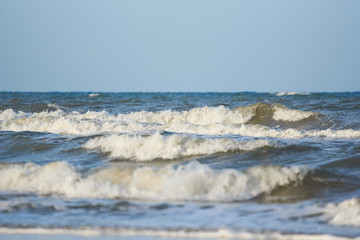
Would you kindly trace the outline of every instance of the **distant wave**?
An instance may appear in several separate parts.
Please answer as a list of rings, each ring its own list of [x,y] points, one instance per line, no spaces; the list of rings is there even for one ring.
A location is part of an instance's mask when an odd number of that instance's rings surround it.
[[[50,109],[49,108],[50,111],[59,109],[61,108],[57,105],[52,103],[48,103],[47,105]]]
[[[310,95],[310,93],[304,92],[281,92],[274,94],[277,96],[285,96],[300,95]]]

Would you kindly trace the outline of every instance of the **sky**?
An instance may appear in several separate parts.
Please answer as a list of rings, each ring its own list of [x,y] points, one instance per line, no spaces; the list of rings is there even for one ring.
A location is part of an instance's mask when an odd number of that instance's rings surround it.
[[[292,91],[303,92],[323,92],[360,91],[360,0],[354,0],[261,0],[101,0],[0,0],[0,91],[72,91],[117,92],[239,92],[243,91],[272,92]]]

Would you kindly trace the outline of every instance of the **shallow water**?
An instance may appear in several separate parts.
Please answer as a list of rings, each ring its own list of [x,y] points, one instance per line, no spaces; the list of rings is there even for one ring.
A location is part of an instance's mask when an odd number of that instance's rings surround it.
[[[86,235],[143,238],[205,238],[286,239],[356,237],[360,235],[360,140],[360,93],[177,93],[21,93],[1,92],[0,100],[0,233],[15,240],[19,233],[40,237],[45,234],[73,235],[79,238]]]

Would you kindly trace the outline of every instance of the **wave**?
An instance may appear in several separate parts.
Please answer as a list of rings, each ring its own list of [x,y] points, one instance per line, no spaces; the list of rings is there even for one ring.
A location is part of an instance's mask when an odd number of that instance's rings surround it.
[[[40,209],[44,210],[57,211],[64,211],[68,209],[65,205],[57,203],[50,201],[37,202],[35,201],[28,201],[22,198],[20,199],[16,198],[18,199],[1,200],[0,203],[0,213],[5,212],[10,213],[8,212],[18,211],[19,209],[33,211],[40,208]]]
[[[176,167],[170,165],[160,168],[143,167],[133,168],[110,167],[101,169],[84,175],[77,171],[74,166],[66,162],[54,162],[42,166],[33,163],[19,164],[0,164],[0,192],[33,193],[51,195],[59,195],[74,198],[111,198],[157,200],[221,201],[230,202],[250,199],[270,192],[279,187],[301,182],[309,172],[308,168],[301,166],[282,167],[278,166],[257,166],[241,171],[231,169],[221,170],[215,170],[206,165],[196,162],[192,162]]]
[[[325,206],[322,210],[324,214],[323,219],[327,220],[330,224],[335,225],[341,225],[359,227],[360,225],[360,198],[354,198],[346,200],[345,200],[337,204],[334,203],[330,203]]]
[[[98,227],[90,226],[89,227],[71,228],[54,228],[34,227],[24,228],[0,227],[0,234],[41,234],[52,235],[56,234],[86,236],[86,237],[97,236],[130,236],[128,237],[139,236],[161,238],[172,239],[174,238],[179,239],[187,238],[192,239],[266,239],[289,240],[359,240],[360,238],[337,236],[326,234],[289,234],[270,231],[266,231],[263,233],[259,232],[241,231],[235,231],[227,228],[223,228],[212,230],[181,229],[146,229],[124,228]]]
[[[252,105],[239,107],[235,108],[236,111],[247,113],[249,120],[245,123],[265,125],[269,126],[274,125],[278,125],[279,121],[286,122],[299,122],[303,120],[309,119],[310,117],[314,117],[313,121],[317,119],[315,118],[318,114],[314,112],[304,111],[286,108],[286,107],[280,104],[257,103]]]
[[[289,91],[291,92],[281,92],[274,94],[277,96],[286,96],[301,95],[310,95],[310,93],[304,92],[293,92]]]
[[[88,141],[83,147],[87,149],[99,149],[105,153],[109,153],[111,157],[130,159],[134,161],[148,161],[156,159],[177,159],[190,156],[203,155],[209,155],[217,153],[222,153],[240,151],[248,151],[267,146],[271,146],[275,147],[278,145],[273,141],[262,139],[251,141],[241,142],[226,138],[207,139],[188,135],[181,135],[175,134],[164,136],[158,132],[149,136],[135,135],[115,135],[99,137],[94,138]]]
[[[174,111],[168,110],[156,112],[151,112],[143,111],[124,114],[112,115],[111,117],[117,120],[132,122],[130,121],[162,124],[172,124],[180,122],[184,123],[185,122],[197,125],[222,124],[241,124],[249,122],[254,118],[272,118],[277,121],[299,121],[310,117],[316,115],[316,113],[290,109],[282,105],[278,104],[257,103],[252,105],[239,107],[232,109],[223,106],[215,107],[194,108],[188,111]],[[73,116],[82,119],[90,118],[91,119],[97,118],[110,117],[110,115],[103,111],[101,112],[95,112],[89,111],[85,114],[81,114],[77,112],[68,113],[68,114],[56,108],[59,111],[32,113],[34,114],[21,112],[15,113],[11,108],[0,112],[0,120],[5,120],[31,118],[39,118],[47,116],[53,117],[58,116],[58,117]]]
[[[277,121],[286,121],[295,122],[303,120],[303,119],[307,119],[313,116],[316,116],[316,113],[305,111],[289,109],[281,105],[276,105],[275,104],[274,109],[273,119]]]
[[[108,122],[115,118],[106,112],[95,112],[89,111],[84,114],[78,112],[66,113],[62,110],[58,110],[49,112],[48,111],[36,113],[15,112],[11,109],[8,109],[1,112],[0,115],[1,131],[24,131],[45,132],[61,134],[94,134],[102,131],[102,126],[104,124],[106,125]]]
[[[252,105],[239,107],[231,109],[223,106],[217,107],[213,107],[195,108],[188,111],[174,111],[168,110],[156,112],[141,111],[114,115],[104,111],[99,112],[89,111],[85,113],[73,112],[65,112],[59,109],[51,112],[46,111],[32,113],[16,112],[11,109],[0,111],[0,131],[25,131],[46,132],[60,134],[86,135],[108,133],[127,133],[157,131],[165,131],[177,133],[183,133],[207,135],[221,135],[232,134],[256,137],[292,138],[315,137],[348,138],[353,138],[360,137],[360,131],[349,129],[342,130],[320,129],[324,124],[317,113],[285,108],[283,105],[273,104],[259,103]]]

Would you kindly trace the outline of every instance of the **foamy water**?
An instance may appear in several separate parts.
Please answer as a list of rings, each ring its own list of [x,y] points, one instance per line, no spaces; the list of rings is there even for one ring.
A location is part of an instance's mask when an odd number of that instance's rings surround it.
[[[49,235],[88,237],[103,237],[153,239],[159,238],[190,239],[357,239],[360,234],[360,192],[359,165],[360,122],[359,93],[308,93],[290,92],[268,93],[4,93],[0,94],[0,238],[25,236],[45,238]]]
[[[84,236],[87,238],[94,236],[110,236],[123,237],[121,236],[130,237],[134,236],[163,238],[170,239],[245,239],[288,240],[340,240],[351,239],[358,240],[359,238],[350,238],[327,235],[326,234],[320,235],[314,235],[298,234],[292,235],[277,233],[257,233],[241,231],[243,232],[235,232],[225,228],[214,231],[192,231],[188,229],[180,230],[172,230],[168,231],[160,230],[150,230],[146,229],[142,230],[126,229],[102,228],[65,229],[29,228],[28,229],[18,228],[0,228],[0,234],[23,234],[46,235],[77,235]]]
[[[54,162],[43,166],[32,164],[15,164],[0,166],[0,176],[2,180],[0,184],[0,191],[7,192],[22,192],[42,194],[59,195],[74,198],[115,198],[157,200],[179,200],[224,201],[229,202],[249,199],[264,193],[270,193],[273,189],[293,183],[300,183],[309,171],[306,167],[297,167],[260,166],[251,168],[244,172],[233,170],[214,170],[205,165],[193,161],[177,168],[169,166],[158,169],[149,167],[131,168],[109,168],[99,169],[85,177],[75,170],[74,166],[64,162]]]
[[[113,135],[101,137],[97,137],[90,140],[84,145],[84,148],[89,149],[99,149],[105,153],[109,153],[112,158],[123,158],[135,161],[150,161],[156,159],[177,159],[185,157],[201,155],[209,155],[217,153],[222,153],[242,151],[248,151],[267,146],[277,147],[276,142],[262,139],[251,141],[236,141],[229,138],[222,138],[210,139],[197,137],[193,137],[189,135],[171,135],[167,136],[161,135],[158,131],[156,133],[148,136],[126,135]]]
[[[23,131],[46,132],[60,134],[84,134],[86,135],[110,132],[127,133],[146,131],[166,131],[178,133],[203,134],[218,135],[233,134],[256,137],[293,138],[300,138],[312,136],[338,138],[355,138],[360,137],[360,131],[351,129],[341,130],[326,129],[322,130],[299,130],[295,128],[280,129],[262,125],[261,122],[257,123],[248,123],[256,114],[257,106],[248,106],[244,108],[237,108],[233,110],[222,107],[212,108],[206,107],[183,112],[179,112],[168,110],[156,112],[148,112],[144,111],[125,114],[112,115],[105,111],[98,112],[90,111],[85,113],[73,112],[68,113],[61,110],[32,113],[16,112],[11,109],[0,111],[0,129],[3,131]],[[271,107],[273,114],[265,117],[271,117],[274,121],[287,122],[300,122],[317,114],[313,112],[288,109],[282,106],[275,105]]]
[[[286,96],[301,95],[308,95],[311,93],[303,92],[297,92],[290,91],[286,92],[282,92],[276,93],[276,96]]]
[[[336,225],[344,225],[348,226],[359,227],[360,225],[360,199],[358,198],[351,198],[353,199],[348,199],[336,204],[337,203],[330,203],[326,205],[323,209],[324,213],[325,213],[323,217],[326,220],[331,224]]]

